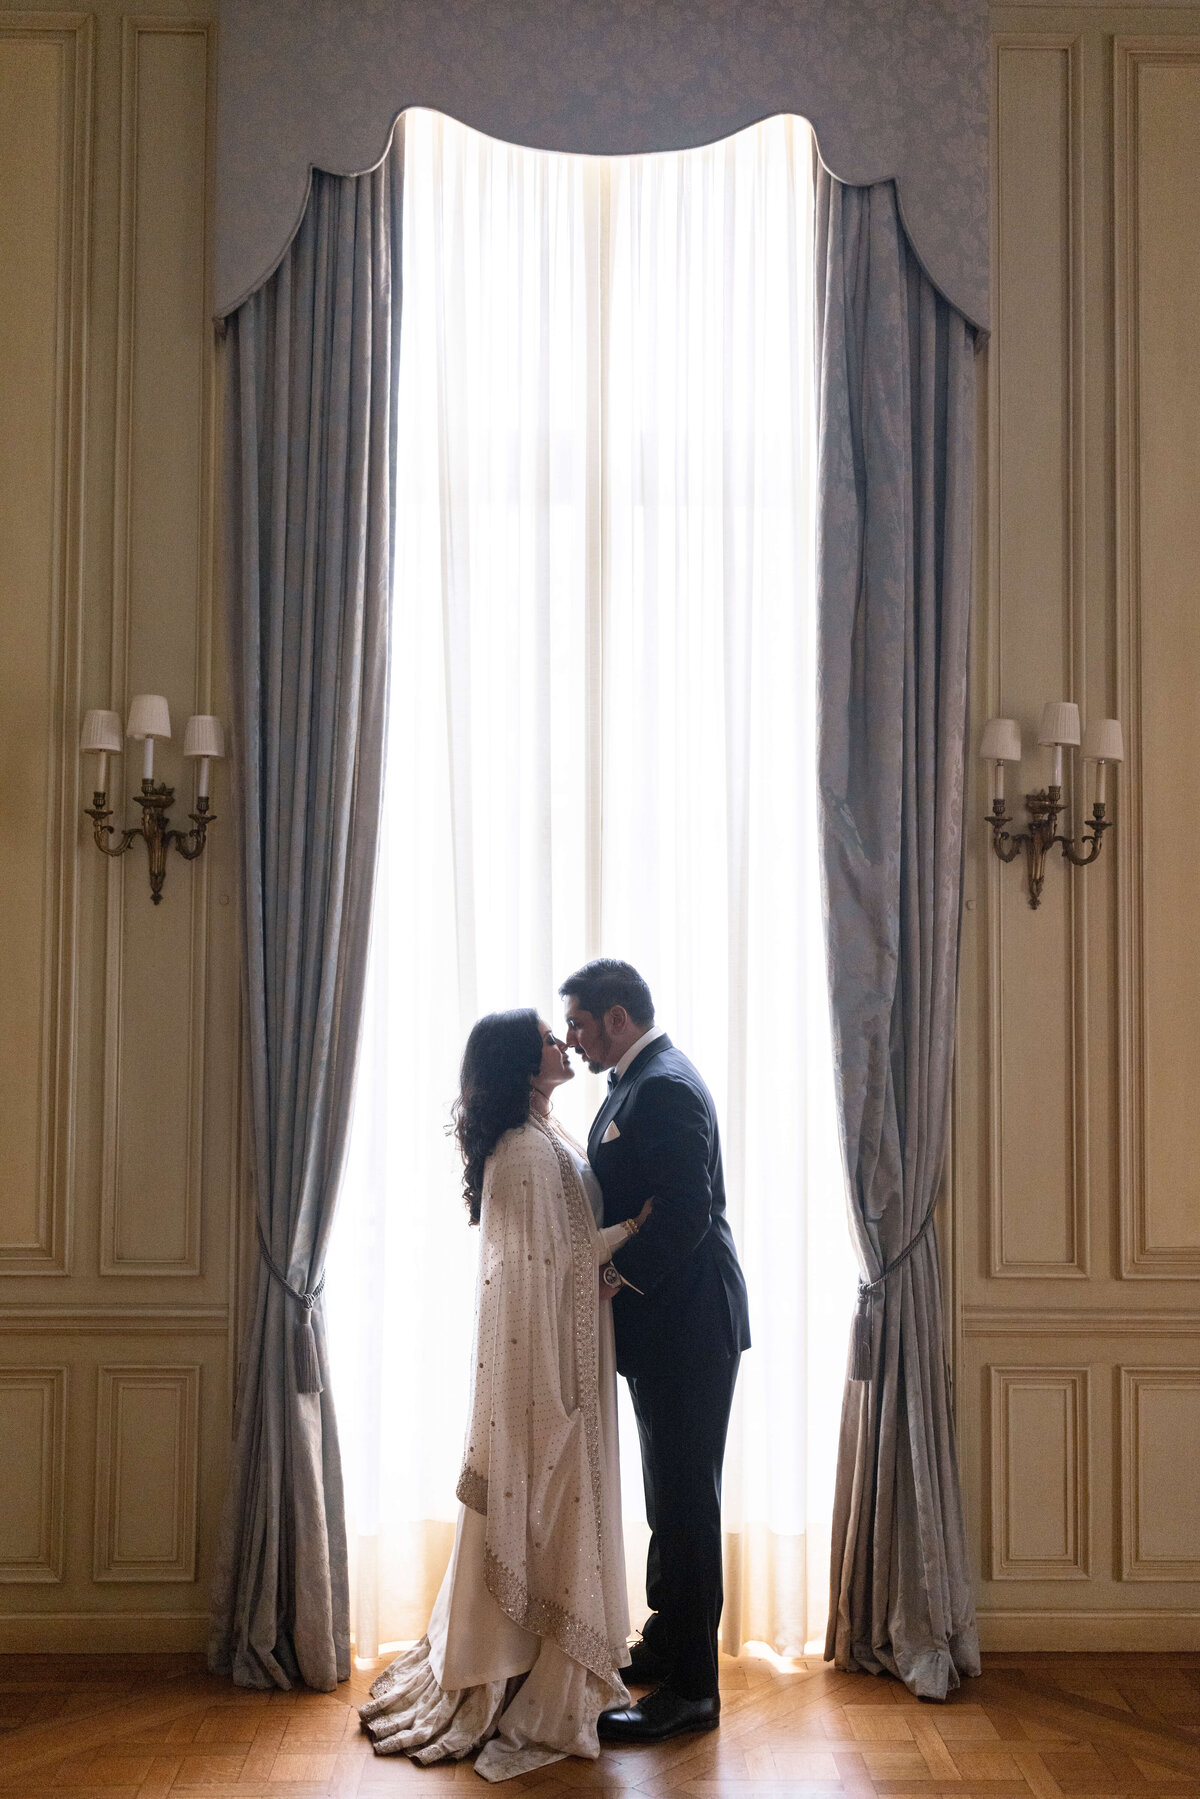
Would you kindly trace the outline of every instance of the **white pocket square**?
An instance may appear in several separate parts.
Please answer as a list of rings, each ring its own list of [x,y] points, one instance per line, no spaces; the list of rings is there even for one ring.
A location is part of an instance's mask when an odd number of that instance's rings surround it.
[[[620,1137],[620,1132],[615,1121],[611,1121],[602,1137],[602,1143],[608,1143],[614,1141]]]

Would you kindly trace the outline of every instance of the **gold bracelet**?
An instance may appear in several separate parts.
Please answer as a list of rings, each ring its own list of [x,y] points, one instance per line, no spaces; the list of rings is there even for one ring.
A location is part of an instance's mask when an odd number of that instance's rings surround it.
[[[633,1237],[637,1233],[640,1228],[640,1223],[635,1219],[631,1218],[623,1221],[627,1241]]]

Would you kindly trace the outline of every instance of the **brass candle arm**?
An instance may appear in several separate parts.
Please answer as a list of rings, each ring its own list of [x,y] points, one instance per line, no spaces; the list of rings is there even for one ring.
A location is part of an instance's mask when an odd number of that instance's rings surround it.
[[[1096,801],[1078,844],[1057,830],[1057,821],[1063,807],[1061,786],[1053,785],[1024,796],[1030,827],[1021,833],[1010,833],[1006,827],[1013,821],[1006,812],[1004,799],[995,799],[985,821],[991,826],[993,851],[1002,862],[1011,863],[1024,850],[1026,857],[1030,907],[1035,909],[1039,906],[1045,875],[1046,857],[1057,843],[1066,859],[1076,866],[1088,866],[1096,860],[1102,847],[1103,833],[1111,827],[1104,801]]]
[[[194,828],[186,832],[170,828],[168,814],[175,797],[173,788],[144,779],[135,797],[143,810],[140,824],[117,835],[110,821],[113,815],[105,790],[94,791],[92,806],[84,809],[93,822],[93,836],[97,847],[107,856],[117,858],[125,854],[137,839],[142,838],[147,847],[152,902],[157,905],[161,902],[169,849],[173,848],[186,860],[195,860],[205,848],[207,828],[215,821],[206,796],[197,798],[195,811],[189,814]]]

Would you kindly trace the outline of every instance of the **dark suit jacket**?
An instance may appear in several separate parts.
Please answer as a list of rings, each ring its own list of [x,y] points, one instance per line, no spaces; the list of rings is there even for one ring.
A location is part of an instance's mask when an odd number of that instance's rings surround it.
[[[726,1214],[720,1141],[714,1102],[695,1065],[664,1036],[644,1048],[600,1108],[589,1134],[588,1155],[603,1192],[606,1226],[637,1216],[647,1198],[655,1202],[650,1220],[613,1258],[618,1270],[641,1294],[622,1288],[613,1301],[617,1362],[622,1374],[668,1374],[729,1357],[750,1346],[747,1293]],[[618,1136],[602,1141],[614,1123]]]

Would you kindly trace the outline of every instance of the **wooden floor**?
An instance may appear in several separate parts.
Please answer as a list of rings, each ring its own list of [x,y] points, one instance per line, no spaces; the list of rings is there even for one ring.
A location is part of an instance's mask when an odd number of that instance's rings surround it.
[[[700,1799],[836,1799],[1096,1799],[1103,1795],[1171,1799],[1200,1794],[1200,1655],[1009,1655],[985,1657],[985,1671],[942,1706],[916,1703],[895,1681],[837,1674],[816,1658],[781,1670],[752,1657],[723,1663],[723,1722],[719,1732],[640,1751],[605,1752],[598,1763],[563,1761],[500,1789],[507,1794],[535,1790],[542,1799],[584,1788],[631,1795],[687,1794]],[[421,1770],[400,1757],[375,1758],[360,1731],[354,1707],[364,1698],[372,1674],[358,1674],[335,1694],[245,1692],[210,1677],[191,1656],[0,1657],[0,1792],[4,1799],[297,1799],[384,1799],[389,1792],[487,1791],[468,1763]]]

